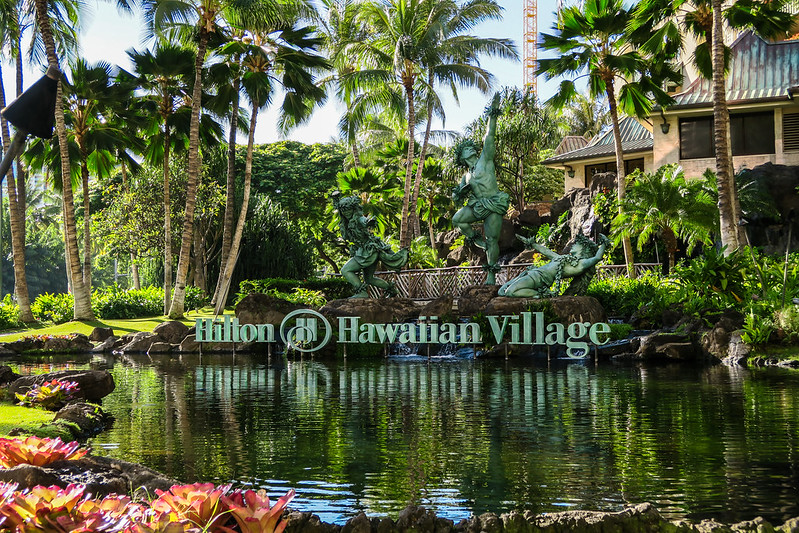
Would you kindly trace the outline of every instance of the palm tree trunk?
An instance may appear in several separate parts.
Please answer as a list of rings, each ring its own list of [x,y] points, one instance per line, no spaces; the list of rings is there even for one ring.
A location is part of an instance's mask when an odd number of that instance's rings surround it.
[[[714,136],[717,182],[718,190],[718,205],[720,220],[720,229],[722,244],[725,248],[725,254],[729,254],[740,247],[738,227],[740,211],[734,184],[734,175],[730,142],[729,110],[726,103],[724,67],[724,49],[722,19],[722,0],[712,0],[713,19],[712,48],[713,75],[712,80],[713,96]]]
[[[420,193],[420,188],[424,165],[425,158],[429,142],[432,120],[432,102],[428,102],[427,109],[427,122],[423,142],[420,153],[418,165],[413,187],[413,194],[411,204],[413,209],[410,215],[412,217],[414,232],[414,237],[421,234],[420,221],[417,207]],[[428,82],[432,84],[432,79]],[[431,240],[431,246],[433,244]]]
[[[415,116],[413,87],[412,82],[405,85],[405,89],[408,103],[408,136],[409,144],[406,165],[406,172],[404,186],[403,202],[401,216],[400,241],[400,246],[405,248],[410,246],[410,237],[409,216],[411,196],[411,189],[414,154],[414,148]]]
[[[248,207],[251,187],[252,166],[254,146],[254,134],[257,123],[258,107],[254,104],[252,107],[245,165],[244,185],[243,200],[228,256],[222,258],[225,262],[223,271],[219,278],[223,280],[222,287],[223,287],[215,306],[215,314],[222,314],[230,288],[230,284],[239,254]]]
[[[59,144],[61,163],[61,172],[63,184],[62,191],[64,206],[64,222],[66,246],[69,251],[69,270],[71,275],[74,300],[74,310],[73,315],[75,320],[90,320],[94,318],[91,306],[91,292],[83,283],[78,256],[77,231],[75,222],[74,203],[70,174],[70,164],[67,134],[64,117],[62,85],[59,81],[57,90],[55,116],[55,128]],[[48,5],[47,0],[35,0],[36,18],[47,55],[49,67],[53,69],[58,69],[58,61],[55,44],[48,16]]]
[[[87,164],[87,160],[88,156],[85,144],[85,139],[81,136],[78,141],[81,158],[81,179],[83,194],[84,255],[83,256],[83,282],[85,286],[91,287],[91,246],[90,229],[91,225],[90,214],[89,179],[89,172]]]
[[[13,173],[9,172],[6,177],[8,190],[9,204],[9,216],[11,232],[12,255],[15,280],[15,294],[20,313],[20,319],[25,323],[35,322],[31,309],[25,268],[26,264],[24,240],[24,231],[25,221],[24,217],[20,218],[17,199],[17,188]],[[3,118],[1,124],[2,143],[4,147],[10,146],[11,138],[7,121]],[[5,99],[5,90],[0,70],[0,108],[4,108],[6,104]]]
[[[20,220],[25,220],[27,196],[26,191],[26,171],[21,161],[18,157],[17,162],[17,180],[16,184],[17,206]],[[15,58],[16,74],[16,96],[19,97],[23,91],[23,62],[21,53],[17,53]],[[26,224],[21,224],[22,236],[22,242],[26,241]],[[17,50],[21,52],[21,34],[17,35]]]
[[[675,265],[676,252],[678,251],[678,244],[676,236],[673,230],[669,227],[665,227],[663,230],[663,236],[668,256],[668,273],[670,274],[673,272]]]
[[[626,194],[626,186],[624,170],[623,151],[615,92],[613,84],[613,78],[606,80],[607,94],[612,122],[615,151],[617,172],[617,192],[619,203],[619,212],[621,215],[623,208],[623,200]],[[625,260],[629,278],[635,278],[635,271],[633,251],[631,241],[628,235],[622,238]]]
[[[163,170],[164,204],[164,279],[163,283],[164,291],[164,315],[168,314],[171,305],[172,285],[172,239],[171,216],[170,172],[170,130],[165,120],[164,143]]]
[[[233,81],[234,93],[231,112],[229,137],[228,142],[228,160],[226,190],[226,201],[223,228],[220,265],[220,272],[225,266],[230,250],[233,230],[235,203],[235,165],[237,125],[240,97],[239,93],[241,78],[237,75]],[[222,285],[222,278],[220,274],[211,302],[212,306],[216,304]]]
[[[205,254],[204,237],[198,225],[195,223],[194,234],[194,285],[203,291],[203,294],[207,294],[207,285],[205,275]]]
[[[139,272],[135,254],[131,253],[130,255],[131,265],[131,274],[133,285],[134,290],[140,290],[141,288]]]
[[[201,23],[198,47],[195,63],[195,76],[192,97],[192,105],[190,123],[189,143],[185,215],[176,277],[174,294],[168,316],[173,319],[184,317],[186,282],[190,260],[190,253],[193,235],[194,215],[201,162],[199,156],[199,136],[202,90],[202,68],[206,52],[208,39],[208,32],[205,25]]]

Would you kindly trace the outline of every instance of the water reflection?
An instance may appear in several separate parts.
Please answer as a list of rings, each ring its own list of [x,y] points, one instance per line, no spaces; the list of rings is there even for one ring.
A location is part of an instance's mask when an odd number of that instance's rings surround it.
[[[729,368],[623,367],[561,362],[497,362],[456,359],[433,362],[392,358],[369,362],[288,361],[239,356],[232,362],[229,356],[168,358],[126,357],[112,367],[118,388],[104,403],[117,419],[114,428],[93,441],[97,452],[147,464],[181,480],[230,481],[266,488],[277,494],[293,486],[299,494],[293,505],[339,523],[360,509],[375,514],[395,514],[411,501],[425,504],[456,520],[480,512],[526,509],[538,512],[576,508],[617,509],[625,504],[651,501],[668,516],[740,520],[762,515],[776,522],[799,514],[799,373],[778,369],[750,371]]]

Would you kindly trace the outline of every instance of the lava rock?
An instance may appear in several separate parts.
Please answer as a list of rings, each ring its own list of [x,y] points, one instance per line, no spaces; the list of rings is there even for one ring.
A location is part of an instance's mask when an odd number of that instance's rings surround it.
[[[427,303],[419,312],[419,316],[424,316],[429,317],[434,316],[439,317],[443,317],[451,314],[453,309],[453,297],[449,295],[444,295]]]
[[[96,342],[101,342],[105,341],[109,338],[114,336],[113,328],[109,327],[104,327],[96,326],[92,331],[89,336],[89,340]]]
[[[362,321],[370,323],[390,323],[403,322],[417,318],[420,314],[420,308],[413,300],[402,298],[379,299],[363,298],[351,298],[331,301],[321,309],[320,313],[333,322],[340,317],[360,317]]]
[[[81,352],[90,351],[94,347],[87,336],[82,334],[76,333],[66,338],[60,337],[52,337],[45,339],[41,349],[46,351],[59,352]]]
[[[154,342],[150,347],[147,353],[150,354],[159,354],[170,353],[172,350],[172,345],[168,342]]]
[[[22,377],[18,374],[17,374],[7,365],[0,365],[0,385],[5,385],[14,381]]]
[[[236,306],[235,311],[235,315],[239,320],[239,324],[268,324],[279,325],[288,313],[295,310],[304,308],[304,306],[296,304],[264,294],[258,293],[251,293],[241,300]]]
[[[189,328],[186,325],[179,321],[169,321],[158,324],[152,332],[156,334],[167,343],[176,344],[181,342],[187,334]]]
[[[115,336],[112,336],[107,338],[94,347],[90,351],[98,353],[108,353],[112,351],[119,338]]]
[[[81,398],[91,402],[99,401],[115,390],[115,384],[113,378],[107,370],[63,370],[54,372],[31,376],[24,376],[16,380],[9,385],[9,392],[12,396],[17,393],[23,394],[35,384],[40,385],[44,382],[54,380],[77,381],[79,389],[76,394],[76,398]]]
[[[462,317],[472,317],[476,315],[484,313],[486,307],[491,300],[496,297],[499,289],[498,285],[473,285],[465,288],[458,300],[458,314]]]
[[[188,335],[180,342],[179,349],[180,352],[196,353],[200,351],[200,343],[197,342],[195,334]]]
[[[100,406],[83,402],[73,402],[60,409],[56,414],[53,420],[54,423],[61,421],[73,424],[79,431],[73,431],[73,438],[78,439],[84,439],[97,434],[104,430],[110,422],[111,418],[103,412]]]
[[[150,348],[155,342],[159,342],[161,339],[156,333],[148,332],[138,332],[133,334],[133,336],[128,343],[118,349],[123,353],[147,353]]]

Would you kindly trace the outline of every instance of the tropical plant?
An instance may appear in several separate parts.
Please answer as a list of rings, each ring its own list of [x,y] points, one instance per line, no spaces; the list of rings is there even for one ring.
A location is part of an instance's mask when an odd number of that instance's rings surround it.
[[[599,134],[605,127],[610,125],[610,118],[607,101],[604,97],[600,98],[592,98],[582,93],[578,94],[560,110],[560,117],[565,119],[565,123],[561,123],[561,127],[566,127],[564,134],[581,136],[590,139]]]
[[[730,125],[725,86],[730,50],[723,40],[729,29],[736,31],[750,29],[764,38],[775,38],[784,36],[795,26],[791,0],[738,0],[726,3],[721,0],[642,0],[636,9],[633,35],[641,40],[641,49],[648,53],[670,52],[681,48],[683,39],[688,35],[698,43],[691,59],[701,74],[712,82],[714,137],[721,241],[727,253],[731,253],[745,244],[741,226],[741,206],[736,192],[730,138]]]
[[[750,273],[751,264],[743,249],[737,250],[727,255],[725,250],[718,251],[712,247],[707,247],[702,255],[684,263],[675,266],[674,273],[680,287],[681,298],[686,298],[690,295],[697,296],[719,309],[738,305],[750,299],[752,286],[748,281],[752,277]]]
[[[586,76],[590,97],[606,96],[609,105],[616,158],[617,190],[620,210],[626,191],[623,154],[618,107],[630,116],[647,117],[655,102],[661,106],[670,104],[674,100],[661,88],[666,80],[681,80],[681,76],[671,68],[669,61],[675,50],[662,50],[660,54],[646,53],[639,49],[628,28],[633,19],[633,10],[624,6],[623,0],[588,0],[579,6],[568,7],[559,11],[557,20],[553,26],[554,34],[541,34],[541,49],[557,52],[560,57],[540,59],[538,72],[546,74],[548,79],[558,76],[570,76],[561,82],[559,89],[550,101],[557,108],[562,107],[577,94],[575,79]],[[629,276],[634,278],[634,260],[630,238],[623,238],[623,246]]]
[[[53,379],[40,384],[33,384],[30,389],[23,394],[15,393],[20,405],[31,407],[41,407],[44,409],[52,411],[58,410],[68,402],[73,399],[79,390],[78,382]]]
[[[261,489],[257,492],[250,490],[243,492],[235,492],[228,500],[228,508],[239,527],[240,533],[280,533],[285,529],[287,522],[281,520],[282,514],[295,495],[295,491],[291,488],[284,496],[280,497],[274,505],[270,507],[270,501],[265,491]]]
[[[752,345],[760,345],[767,344],[771,338],[775,328],[774,321],[769,317],[765,317],[751,310],[745,316],[741,338],[746,343]]]
[[[644,245],[655,235],[660,234],[665,244],[668,255],[669,272],[673,271],[675,264],[675,255],[678,250],[678,238],[686,243],[689,255],[696,245],[702,243],[712,243],[711,235],[715,229],[717,214],[716,205],[701,182],[696,180],[686,180],[682,168],[677,164],[662,166],[652,174],[636,171],[630,177],[632,184],[622,202],[623,207],[613,221],[613,236],[616,243],[627,237],[637,236],[638,251],[642,250]]]
[[[353,53],[357,55],[361,69],[349,75],[348,80],[356,87],[368,88],[383,84],[402,88],[406,99],[408,149],[406,161],[400,235],[400,243],[404,246],[409,245],[411,238],[409,222],[412,198],[418,198],[418,189],[412,182],[415,151],[416,105],[419,85],[424,87],[422,94],[429,111],[427,116],[429,122],[433,110],[441,108],[433,89],[433,83],[442,82],[454,88],[455,84],[468,84],[486,92],[490,86],[491,74],[476,65],[476,58],[483,53],[509,58],[518,57],[510,40],[480,38],[464,33],[479,21],[500,16],[501,8],[492,0],[465,3],[463,9],[454,1],[414,0],[391,0],[380,4],[366,2],[359,12],[368,25],[371,38],[352,47]]]
[[[82,458],[89,450],[80,448],[80,443],[76,442],[64,443],[58,438],[53,439],[34,436],[28,436],[23,439],[17,438],[0,438],[0,467],[11,468],[21,464],[27,464],[37,466],[44,466],[53,462],[63,460],[76,460]]]

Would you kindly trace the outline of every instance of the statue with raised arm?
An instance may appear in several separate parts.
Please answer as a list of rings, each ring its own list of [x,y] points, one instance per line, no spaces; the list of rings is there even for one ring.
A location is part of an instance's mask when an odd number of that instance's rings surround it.
[[[544,246],[535,242],[533,238],[527,239],[519,237],[525,244],[525,248],[535,250],[552,260],[548,263],[541,266],[528,267],[525,272],[501,286],[498,293],[501,296],[535,298],[544,298],[558,296],[560,292],[560,284],[563,279],[573,278],[564,295],[579,295],[585,292],[596,271],[596,266],[606,251],[609,240],[601,234],[598,245],[580,233],[576,238],[567,254],[558,254]],[[555,283],[555,291],[550,289]]]
[[[385,268],[398,271],[408,262],[408,250],[403,248],[396,252],[378,237],[372,234],[375,223],[373,218],[364,216],[360,198],[356,196],[341,198],[339,192],[335,191],[331,196],[339,217],[339,226],[342,238],[348,243],[351,257],[341,269],[341,275],[355,288],[355,293],[352,298],[368,298],[367,290],[369,285],[383,289],[389,297],[396,295],[396,289],[393,284],[374,276],[379,262],[382,262]],[[358,274],[363,273],[363,282]]]
[[[486,134],[484,139],[482,152],[478,155],[475,143],[470,140],[461,141],[453,150],[453,157],[456,164],[466,170],[461,182],[453,191],[453,199],[457,205],[462,205],[464,200],[468,200],[465,206],[461,207],[452,219],[453,225],[466,236],[467,241],[476,245],[486,251],[487,264],[483,267],[487,272],[486,284],[496,284],[495,277],[500,268],[497,263],[499,255],[499,238],[502,226],[502,220],[507,211],[510,201],[509,195],[498,188],[494,161],[497,118],[501,113],[499,108],[500,94],[496,93],[488,110],[489,118]],[[482,237],[471,225],[483,221],[483,233]]]

